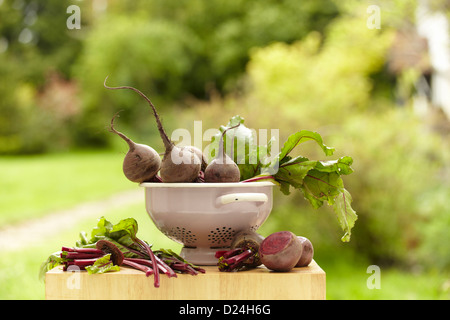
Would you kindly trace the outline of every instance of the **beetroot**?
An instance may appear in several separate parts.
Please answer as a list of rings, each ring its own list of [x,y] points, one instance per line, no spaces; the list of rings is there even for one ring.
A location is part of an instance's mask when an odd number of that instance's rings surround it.
[[[205,171],[208,164],[206,158],[203,153],[200,149],[194,146],[186,146],[185,148],[189,149],[194,152],[201,161],[201,171],[203,172]]]
[[[265,266],[270,269],[276,271],[286,272],[292,270],[300,259],[302,252],[302,245],[300,240],[291,231],[279,231],[270,235],[262,241],[259,250],[260,259]]]
[[[161,160],[159,154],[154,149],[147,145],[135,143],[125,135],[114,128],[114,121],[118,114],[115,114],[111,121],[110,130],[126,141],[129,147],[129,150],[126,155],[123,162],[123,170],[124,174],[130,181],[139,183],[147,181],[151,181],[156,177],[161,165]]]
[[[197,155],[195,150],[191,147],[181,147],[174,145],[166,133],[163,127],[159,116],[155,107],[149,98],[139,90],[133,87],[128,86],[110,87],[106,85],[107,76],[104,82],[104,87],[110,90],[128,89],[137,93],[147,101],[153,112],[159,132],[165,147],[165,151],[160,168],[160,176],[163,182],[169,183],[182,182],[192,182],[198,178],[202,165],[202,159]]]
[[[303,267],[308,266],[311,262],[313,258],[314,254],[314,249],[312,244],[310,240],[305,237],[300,236],[296,237],[299,239],[302,245],[302,254],[295,267]]]
[[[214,183],[231,182],[240,182],[240,172],[239,168],[235,162],[225,153],[224,144],[223,138],[228,130],[237,128],[240,124],[229,128],[225,130],[222,134],[219,144],[219,148],[217,154],[214,159],[210,162],[206,168],[204,178],[206,182]]]

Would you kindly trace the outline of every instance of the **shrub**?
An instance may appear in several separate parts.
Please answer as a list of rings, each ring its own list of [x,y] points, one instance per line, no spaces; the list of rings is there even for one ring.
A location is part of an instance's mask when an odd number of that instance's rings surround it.
[[[353,196],[353,207],[359,216],[352,233],[352,241],[348,244],[340,244],[339,231],[336,227],[333,214],[325,207],[315,211],[297,192],[288,197],[275,193],[274,211],[263,229],[267,233],[285,229],[310,237],[318,249],[335,256],[337,247],[368,257],[371,263],[385,265],[396,263],[406,265],[417,263],[427,266],[434,264],[448,267],[448,245],[444,245],[449,213],[443,202],[450,188],[444,174],[450,159],[446,142],[407,108],[398,108],[385,92],[375,90],[374,78],[384,81],[387,74],[384,68],[387,51],[392,39],[391,31],[374,32],[355,27],[356,21],[350,18],[342,18],[332,23],[324,36],[314,32],[303,40],[292,44],[276,43],[264,48],[254,50],[248,65],[248,91],[241,99],[229,98],[221,103],[211,104],[202,115],[221,113],[240,114],[247,119],[251,128],[279,128],[283,137],[301,129],[317,130],[321,133],[326,144],[336,148],[336,155],[351,155],[354,160],[354,174],[344,178],[346,187]],[[322,156],[313,148],[305,150],[312,159]]]

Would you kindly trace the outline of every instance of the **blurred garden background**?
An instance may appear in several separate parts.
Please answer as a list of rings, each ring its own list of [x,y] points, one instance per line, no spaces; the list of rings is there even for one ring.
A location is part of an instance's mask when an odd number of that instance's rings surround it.
[[[143,191],[122,175],[122,159],[127,150],[126,144],[108,131],[108,125],[115,112],[122,110],[115,126],[135,141],[148,144],[163,153],[163,147],[153,117],[144,100],[131,92],[108,91],[103,86],[104,78],[109,75],[108,85],[129,85],[139,88],[153,100],[168,132],[181,128],[193,130],[194,121],[202,121],[203,130],[225,125],[236,113],[244,117],[246,127],[258,129],[280,129],[280,140],[303,128],[319,132],[327,145],[336,148],[336,156],[351,155],[354,160],[354,173],[343,178],[358,217],[350,243],[341,242],[342,233],[332,210],[326,206],[316,210],[297,191],[288,196],[275,189],[273,213],[259,231],[264,235],[283,229],[308,237],[315,246],[315,259],[327,274],[327,299],[450,299],[450,144],[450,3],[446,0],[341,1],[337,0],[191,0],[187,1],[171,0],[0,0],[0,252],[0,299],[45,299],[44,283],[38,279],[39,265],[53,252],[75,243],[81,230],[90,231],[102,214],[113,223],[130,216],[139,222],[139,235],[156,247],[180,249],[179,245],[166,238],[152,224],[145,211]],[[367,284],[369,265],[380,266],[381,289],[372,289]],[[304,150],[313,158],[322,157],[315,148]],[[116,204],[119,195],[127,195],[129,200]]]

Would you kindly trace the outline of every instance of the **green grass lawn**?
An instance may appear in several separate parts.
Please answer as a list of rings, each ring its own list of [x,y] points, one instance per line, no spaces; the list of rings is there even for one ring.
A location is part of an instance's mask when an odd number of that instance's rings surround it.
[[[367,284],[369,277],[373,274],[366,271],[370,263],[362,261],[355,262],[344,257],[335,257],[334,261],[329,261],[321,263],[322,268],[327,272],[327,299],[340,300],[354,299],[369,300],[433,300],[450,299],[450,275],[441,273],[437,271],[418,272],[412,273],[409,271],[401,270],[394,268],[380,268],[380,288],[370,288]]]
[[[54,210],[64,209],[84,201],[95,200],[123,190],[130,189],[137,186],[124,177],[122,170],[123,153],[119,151],[103,152],[83,152],[29,156],[0,157],[1,178],[0,183],[0,228],[5,225],[24,221],[44,215]]]

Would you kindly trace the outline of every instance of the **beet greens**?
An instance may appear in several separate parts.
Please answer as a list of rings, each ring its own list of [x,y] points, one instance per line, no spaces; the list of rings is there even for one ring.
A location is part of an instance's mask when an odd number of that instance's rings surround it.
[[[306,200],[316,209],[320,208],[325,203],[333,207],[338,222],[344,233],[341,239],[344,243],[350,241],[352,229],[357,219],[357,213],[352,207],[352,196],[345,188],[342,176],[353,173],[352,165],[353,159],[349,156],[343,156],[337,159],[313,160],[300,155],[294,155],[305,142],[314,142],[323,152],[326,157],[332,156],[335,150],[325,144],[319,133],[307,130],[301,130],[291,134],[282,145],[277,136],[273,136],[266,145],[258,144],[254,136],[254,132],[244,125],[244,118],[238,115],[230,119],[226,126],[221,126],[220,131],[212,139],[209,157],[214,158],[223,131],[240,123],[239,129],[235,130],[233,147],[231,151],[234,155],[234,160],[238,165],[241,174],[240,183],[249,183],[259,181],[269,181],[279,186],[282,193],[288,196],[293,189],[301,192]]]
[[[76,266],[80,270],[86,270],[90,273],[102,273],[110,271],[117,271],[121,265],[133,268],[144,272],[147,277],[154,275],[154,287],[160,287],[160,273],[167,275],[169,277],[177,277],[177,273],[181,273],[195,275],[206,271],[188,262],[172,251],[163,249],[153,252],[151,246],[143,240],[137,237],[138,226],[136,220],[132,218],[124,219],[114,225],[103,217],[98,220],[97,226],[92,230],[90,240],[85,232],[80,233],[81,240],[77,242],[75,247],[69,247],[63,246],[59,252],[51,255],[42,265],[40,274],[42,279],[46,271],[50,270],[58,265],[63,265],[63,270],[66,271],[72,266]]]

